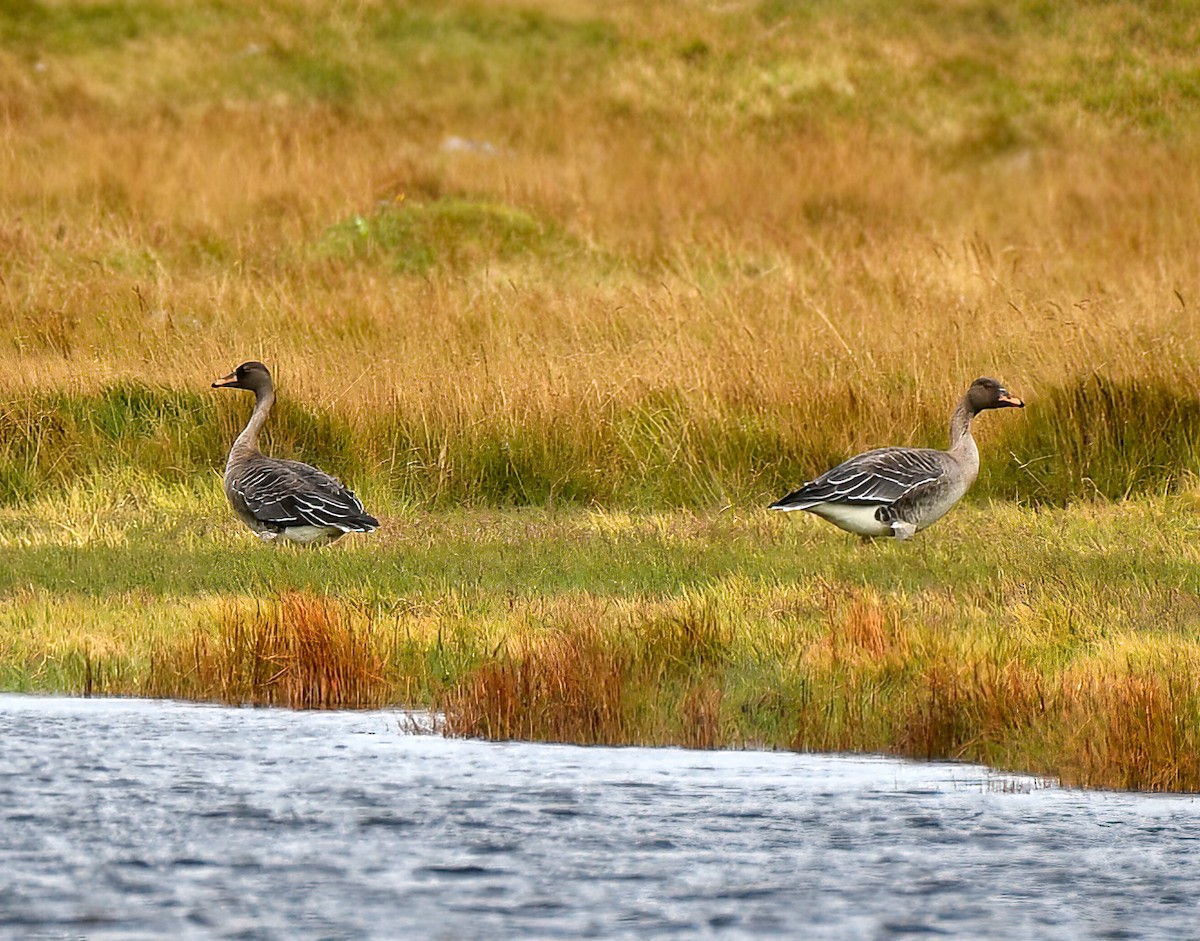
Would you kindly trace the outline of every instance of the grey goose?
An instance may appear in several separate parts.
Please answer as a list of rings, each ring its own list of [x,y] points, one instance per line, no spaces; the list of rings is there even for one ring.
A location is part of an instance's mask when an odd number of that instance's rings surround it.
[[[772,509],[783,511],[806,510],[847,531],[865,537],[892,536],[903,541],[942,517],[964,496],[979,474],[979,453],[971,432],[971,420],[982,410],[1009,407],[1024,408],[1024,402],[1010,394],[996,379],[978,378],[961,398],[950,419],[950,448],[946,451],[920,448],[888,447],[865,452],[849,459],[771,505]]]
[[[262,454],[256,442],[274,401],[273,380],[266,366],[258,362],[245,362],[230,374],[212,383],[213,388],[245,389],[255,393],[255,406],[248,422],[231,447],[224,474],[224,490],[233,508],[242,521],[264,540],[280,539],[301,544],[321,544],[333,542],[348,532],[371,532],[379,526],[378,521],[365,512],[362,502],[336,478],[306,463],[269,457]]]

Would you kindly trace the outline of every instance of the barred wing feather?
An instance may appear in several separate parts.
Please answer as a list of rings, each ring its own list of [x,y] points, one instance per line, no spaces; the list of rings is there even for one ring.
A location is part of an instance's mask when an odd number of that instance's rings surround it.
[[[863,453],[846,461],[773,504],[776,509],[802,509],[820,504],[833,502],[858,505],[890,505],[917,488],[937,481],[948,472],[946,453],[930,449],[884,448]]]
[[[246,471],[237,482],[235,491],[255,518],[262,522],[281,527],[302,526],[334,527],[343,531],[369,532],[378,527],[378,521],[366,513],[362,502],[336,478],[302,462],[265,459]]]

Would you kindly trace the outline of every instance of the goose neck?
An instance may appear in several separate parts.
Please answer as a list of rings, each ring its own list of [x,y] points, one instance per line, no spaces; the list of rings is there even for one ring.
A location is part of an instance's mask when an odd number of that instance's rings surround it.
[[[975,413],[971,408],[968,400],[964,397],[952,414],[950,422],[950,452],[957,454],[974,451],[975,446],[971,431],[971,423]]]
[[[258,435],[265,423],[274,400],[274,394],[272,386],[265,386],[255,390],[256,400],[254,409],[245,427],[235,441],[233,451],[257,450]]]

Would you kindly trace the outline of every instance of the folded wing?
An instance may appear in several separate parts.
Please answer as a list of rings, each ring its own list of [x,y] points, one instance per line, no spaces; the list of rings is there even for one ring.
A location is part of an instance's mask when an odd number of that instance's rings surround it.
[[[345,532],[370,532],[378,527],[378,521],[367,513],[361,501],[336,478],[305,463],[264,458],[245,471],[236,482],[233,490],[257,520],[272,527],[314,526],[335,528]]]
[[[771,505],[774,510],[799,510],[825,503],[837,503],[855,505],[891,505],[916,489],[936,482],[948,472],[946,454],[931,449],[883,448],[857,455]]]

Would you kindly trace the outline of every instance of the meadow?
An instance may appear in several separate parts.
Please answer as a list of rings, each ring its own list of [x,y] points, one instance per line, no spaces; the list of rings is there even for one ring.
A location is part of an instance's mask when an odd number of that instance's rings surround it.
[[[0,6],[0,688],[341,707],[399,703],[440,709],[447,733],[576,741],[863,750],[975,759],[1094,786],[1200,790],[1200,671],[1196,468],[1200,466],[1200,388],[1194,207],[1200,204],[1200,18],[1194,5],[997,3],[591,3],[575,0],[340,5],[310,0],[237,7],[213,2],[20,2]],[[910,544],[863,544],[814,519],[771,516],[763,506],[848,455],[880,443],[944,446],[949,409],[976,375],[997,376],[1029,406],[977,422],[984,471],[962,507]],[[224,507],[218,473],[250,402],[208,384],[248,358],[271,365],[281,394],[265,437],[270,453],[311,461],[345,478],[385,525],[379,533],[306,554],[260,545]]]

